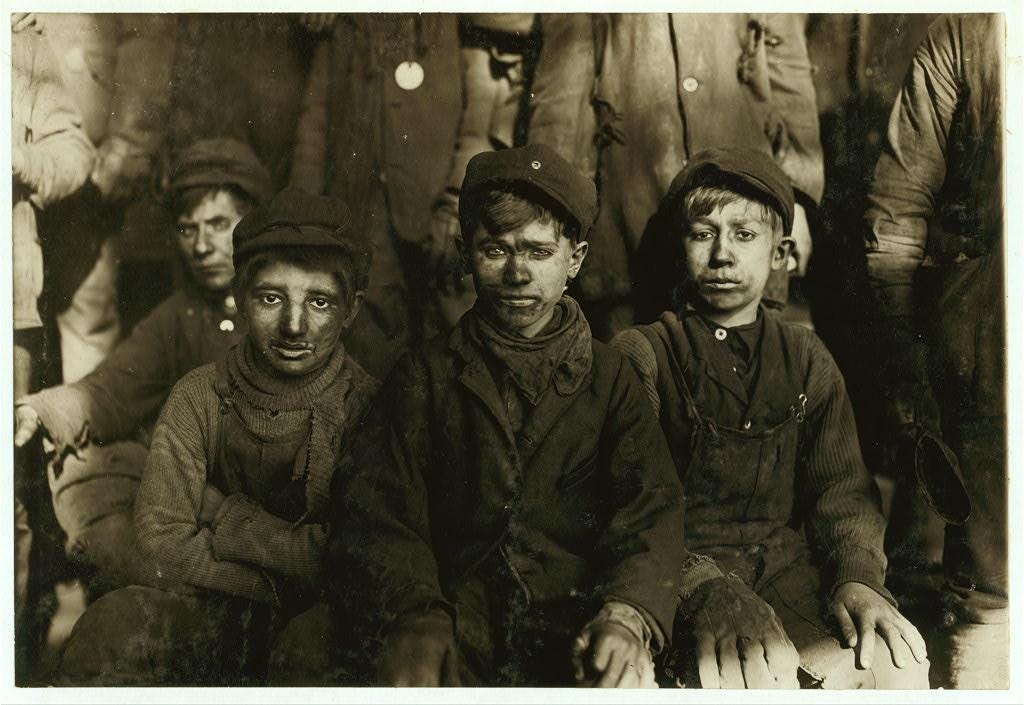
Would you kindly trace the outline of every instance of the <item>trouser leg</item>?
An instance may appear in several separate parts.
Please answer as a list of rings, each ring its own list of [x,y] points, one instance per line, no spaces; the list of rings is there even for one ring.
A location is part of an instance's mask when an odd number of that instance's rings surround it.
[[[109,237],[102,246],[93,268],[71,297],[70,306],[56,317],[60,336],[63,383],[76,382],[93,370],[113,348],[120,336],[120,323],[118,314],[116,281],[118,267],[115,242]]]

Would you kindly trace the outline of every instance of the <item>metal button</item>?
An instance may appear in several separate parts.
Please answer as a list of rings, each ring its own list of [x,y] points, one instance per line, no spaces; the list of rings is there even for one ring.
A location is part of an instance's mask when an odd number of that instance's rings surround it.
[[[745,430],[749,430],[751,428],[752,424],[751,420],[747,420],[746,422],[745,420],[743,427]]]
[[[235,327],[234,323],[230,319],[225,319],[220,322],[219,327],[221,331],[228,332],[232,332]]]
[[[531,168],[535,170],[540,170],[540,169],[542,165],[540,161],[536,160],[533,160],[531,164]]]
[[[682,85],[685,91],[691,93],[696,91],[699,87],[699,83],[697,79],[693,77],[687,77],[683,80]]]
[[[725,340],[727,336],[727,331],[723,328],[719,328],[715,330],[714,334],[716,338],[721,341]]]

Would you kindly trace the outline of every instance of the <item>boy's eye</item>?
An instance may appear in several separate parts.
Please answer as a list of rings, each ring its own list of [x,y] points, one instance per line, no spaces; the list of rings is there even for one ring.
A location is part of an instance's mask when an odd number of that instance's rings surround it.
[[[758,236],[755,232],[748,230],[739,230],[736,234],[737,239],[744,241],[749,241],[754,239]]]
[[[715,233],[709,230],[706,229],[702,230],[694,230],[690,232],[690,237],[695,240],[702,241],[713,239],[715,237]]]
[[[178,224],[176,227],[176,231],[179,238],[186,239],[194,238],[197,234],[199,229],[197,224]]]
[[[555,254],[551,250],[543,248],[535,248],[531,253],[534,258],[540,259],[544,259],[549,257]]]
[[[489,247],[484,249],[484,253],[486,257],[494,259],[498,258],[503,257],[505,253],[503,249],[498,247]]]
[[[281,301],[281,297],[275,294],[267,293],[260,296],[260,301],[264,304],[269,305],[273,305],[278,303]]]
[[[324,297],[317,297],[310,300],[310,303],[314,308],[323,310],[330,306],[330,301]]]

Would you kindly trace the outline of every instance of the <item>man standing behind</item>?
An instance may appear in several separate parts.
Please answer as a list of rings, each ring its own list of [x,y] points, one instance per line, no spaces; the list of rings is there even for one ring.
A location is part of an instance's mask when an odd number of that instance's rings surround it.
[[[959,688],[1007,688],[1009,683],[1008,638],[1007,494],[1003,232],[1004,223],[1002,118],[1004,30],[1001,15],[968,14],[942,17],[933,24],[917,52],[891,115],[886,143],[876,168],[867,216],[866,250],[868,274],[887,336],[881,382],[888,395],[889,422],[897,432],[918,433],[926,419],[921,414],[933,392],[940,410],[942,435],[957,456],[974,512],[964,525],[947,525],[943,557],[948,615],[941,652],[948,665],[951,686]]]

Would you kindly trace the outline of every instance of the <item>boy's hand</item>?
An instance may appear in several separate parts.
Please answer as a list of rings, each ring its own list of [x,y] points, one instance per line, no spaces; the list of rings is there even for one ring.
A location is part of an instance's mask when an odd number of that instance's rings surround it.
[[[917,630],[904,616],[876,591],[864,584],[850,581],[842,584],[836,589],[833,599],[832,609],[844,638],[849,646],[857,648],[860,667],[866,669],[872,666],[875,644],[875,631],[879,633],[891,651],[893,663],[899,668],[910,665],[913,660],[921,664],[927,657],[925,642]]]
[[[595,687],[638,688],[649,684],[653,674],[648,650],[632,631],[616,621],[600,620],[588,624],[576,639],[573,652],[577,683],[589,682]]]
[[[438,610],[434,611],[401,620],[389,636],[378,669],[378,680],[382,685],[400,687],[436,687],[442,685],[460,685],[455,660],[454,636],[450,616]]]
[[[794,242],[790,255],[790,260],[787,268],[794,277],[802,277],[806,276],[813,249],[813,244],[805,209],[801,204],[794,204],[794,219],[791,237]]]
[[[722,689],[800,688],[797,678],[799,655],[771,606],[740,580],[722,577],[707,581],[689,600],[685,607],[696,644],[697,665],[702,689]]]

